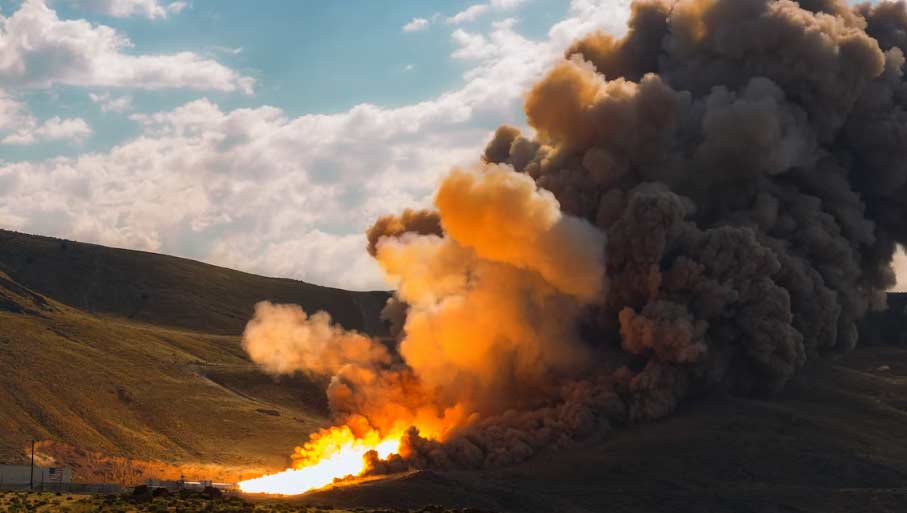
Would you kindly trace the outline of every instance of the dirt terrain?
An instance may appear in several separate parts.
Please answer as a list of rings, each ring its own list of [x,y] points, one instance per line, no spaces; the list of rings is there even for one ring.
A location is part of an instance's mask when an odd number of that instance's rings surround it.
[[[907,365],[907,348],[877,346],[861,348],[837,360],[815,363],[777,398],[742,398],[717,395],[692,401],[665,420],[618,430],[601,440],[588,440],[567,451],[546,453],[524,464],[510,468],[476,472],[415,472],[312,493],[297,500],[305,504],[328,504],[340,507],[418,507],[427,503],[513,512],[696,512],[721,511],[746,512],[907,512]]]
[[[287,467],[291,450],[312,432],[328,423],[323,384],[301,376],[277,378],[264,374],[247,359],[239,338],[256,302],[266,299],[304,304],[312,310],[324,309],[350,327],[382,335],[379,312],[387,296],[384,292],[350,292],[293,281],[260,277],[178,258],[0,231],[0,463],[24,462],[30,439],[38,438],[39,461],[74,466],[79,481],[140,482],[149,476],[178,478],[184,472],[193,478],[233,480]]]

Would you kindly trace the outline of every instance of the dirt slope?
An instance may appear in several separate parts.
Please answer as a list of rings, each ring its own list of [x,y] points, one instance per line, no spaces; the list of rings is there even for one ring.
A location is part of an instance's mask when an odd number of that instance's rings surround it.
[[[301,377],[275,379],[261,373],[246,359],[238,338],[257,301],[264,299],[302,304],[309,310],[327,309],[342,325],[380,335],[384,332],[378,314],[387,296],[384,292],[358,293],[326,288],[295,281],[260,277],[177,258],[0,231],[0,462],[22,461],[30,439],[55,441],[41,446],[48,451],[105,455],[181,463],[207,463],[235,467],[283,469],[293,448],[327,421],[323,385]]]

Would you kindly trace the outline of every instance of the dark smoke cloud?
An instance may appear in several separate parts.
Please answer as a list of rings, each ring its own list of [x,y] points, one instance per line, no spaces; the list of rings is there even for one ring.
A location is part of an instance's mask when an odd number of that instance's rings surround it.
[[[428,210],[418,210],[406,209],[399,215],[388,215],[380,218],[367,230],[368,248],[369,255],[376,256],[378,242],[384,237],[396,237],[406,233],[415,233],[425,235],[442,235],[442,230],[440,224],[440,218],[436,212]]]
[[[644,75],[657,69],[662,42],[668,30],[667,20],[671,10],[669,3],[661,1],[638,1],[631,5],[631,15],[627,34],[621,39],[604,32],[598,32],[576,42],[566,51],[566,56],[579,55],[595,66],[596,70],[609,80],[620,77],[638,82]]]
[[[524,108],[534,136],[508,126],[499,128],[483,154],[487,174],[502,183],[528,175],[540,190],[523,204],[509,196],[514,187],[492,187],[474,176],[465,176],[480,194],[465,197],[470,208],[497,213],[461,222],[444,218],[457,210],[449,203],[439,217],[409,212],[381,220],[369,232],[370,252],[383,260],[381,239],[394,241],[387,249],[416,255],[418,247],[434,248],[425,276],[447,269],[431,286],[400,288],[397,295],[435,299],[438,285],[466,296],[476,289],[498,301],[488,276],[508,276],[507,287],[533,286],[542,303],[504,298],[533,315],[511,314],[506,322],[539,323],[543,337],[530,342],[553,356],[558,350],[544,335],[564,336],[584,366],[526,363],[533,387],[506,387],[496,378],[494,394],[524,394],[515,399],[494,401],[495,411],[450,399],[451,389],[420,374],[418,363],[410,375],[440,409],[456,404],[471,412],[438,440],[412,429],[406,433],[401,454],[383,462],[372,457],[373,472],[386,472],[411,467],[471,468],[517,462],[545,447],[558,446],[609,427],[665,416],[689,395],[719,388],[745,394],[777,392],[811,359],[852,349],[857,342],[856,323],[871,310],[884,308],[884,292],[895,283],[890,263],[897,245],[907,243],[907,87],[904,77],[907,42],[907,9],[902,1],[850,7],[840,0],[638,0],[633,6],[629,30],[622,39],[598,32],[572,44],[565,56],[529,93]],[[394,302],[387,313],[400,324],[404,363],[415,315],[425,315]],[[521,225],[538,208],[544,212],[551,193],[563,216],[546,215],[550,226],[533,231]],[[470,241],[493,241],[496,229],[519,250],[472,246]],[[518,339],[492,353],[502,362],[526,349]],[[603,243],[603,281],[590,260]],[[483,372],[507,377],[507,369],[484,361]],[[527,208],[525,220],[515,213],[508,206]],[[508,327],[508,336],[519,333],[518,324]],[[471,338],[458,342],[469,352]]]
[[[596,33],[570,46],[566,58],[528,96],[525,112],[538,137],[531,142],[512,129],[497,131],[485,158],[530,173],[540,185],[552,191],[566,213],[589,219],[609,235],[605,260],[609,282],[590,343],[618,347],[636,359],[637,372],[625,367],[602,386],[619,394],[625,407],[610,412],[584,399],[578,408],[590,416],[619,422],[667,415],[692,387],[727,387],[741,392],[776,391],[810,358],[828,351],[851,349],[856,342],[855,322],[870,308],[881,306],[882,293],[894,283],[890,262],[896,243],[907,242],[903,223],[907,194],[907,90],[903,76],[907,34],[907,8],[899,1],[852,9],[837,1],[715,0],[635,3],[625,38]],[[463,433],[487,460],[499,445],[483,442],[478,424]],[[486,423],[488,433],[508,425],[531,440],[533,431],[505,417]],[[442,446],[427,449],[414,442],[415,459],[444,460]],[[583,430],[567,428],[559,432],[574,436]],[[511,154],[503,159],[500,148],[510,145]],[[569,403],[552,400],[554,410]]]

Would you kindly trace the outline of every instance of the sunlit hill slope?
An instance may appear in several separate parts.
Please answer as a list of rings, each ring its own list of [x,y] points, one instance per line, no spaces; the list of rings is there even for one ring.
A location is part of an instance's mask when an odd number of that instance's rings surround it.
[[[45,454],[63,455],[83,466],[76,476],[91,480],[110,456],[179,463],[207,463],[251,469],[283,467],[293,447],[326,421],[323,385],[300,376],[277,380],[258,371],[247,359],[240,345],[240,334],[257,300],[298,303],[310,311],[325,309],[345,327],[382,335],[379,312],[387,297],[384,292],[348,292],[285,279],[266,278],[178,258],[0,231],[0,461],[22,461],[30,438],[57,442],[38,445]]]

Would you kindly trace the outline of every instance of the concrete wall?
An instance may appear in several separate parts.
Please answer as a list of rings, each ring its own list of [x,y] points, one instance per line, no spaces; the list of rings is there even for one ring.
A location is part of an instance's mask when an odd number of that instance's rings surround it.
[[[57,467],[57,468],[36,467],[34,469],[34,483],[35,487],[39,487],[43,483],[47,485],[59,483],[70,483],[72,480],[72,470],[68,468]],[[30,481],[30,465],[0,465],[0,485],[28,485]]]

